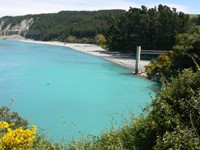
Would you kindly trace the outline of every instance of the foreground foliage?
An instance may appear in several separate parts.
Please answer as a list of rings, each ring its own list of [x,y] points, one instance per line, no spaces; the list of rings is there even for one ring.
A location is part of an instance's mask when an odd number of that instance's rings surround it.
[[[153,101],[151,105],[153,108],[151,112],[149,113],[149,117],[155,122],[156,126],[156,135],[155,133],[156,140],[155,149],[166,149],[170,148],[175,149],[200,149],[200,141],[199,137],[200,133],[200,126],[199,122],[200,118],[200,77],[200,70],[194,73],[191,69],[187,69],[182,72],[182,74],[179,74],[177,78],[172,78],[172,82],[167,83],[163,83],[163,86],[161,90]]]

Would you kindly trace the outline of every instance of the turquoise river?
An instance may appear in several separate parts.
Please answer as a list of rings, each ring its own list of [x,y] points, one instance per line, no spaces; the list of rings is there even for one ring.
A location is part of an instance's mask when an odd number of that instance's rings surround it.
[[[19,115],[28,120],[31,125],[35,125],[41,128],[49,137],[53,137],[55,141],[60,141],[61,139],[70,140],[73,138],[79,138],[83,134],[87,135],[89,133],[95,135],[99,135],[103,129],[108,128],[112,122],[119,124],[123,117],[129,117],[130,111],[136,115],[140,114],[142,110],[151,100],[150,96],[154,95],[150,87],[156,84],[150,81],[133,75],[132,71],[98,57],[89,55],[64,47],[36,44],[13,41],[0,40],[0,106],[9,106],[11,110],[19,113]]]

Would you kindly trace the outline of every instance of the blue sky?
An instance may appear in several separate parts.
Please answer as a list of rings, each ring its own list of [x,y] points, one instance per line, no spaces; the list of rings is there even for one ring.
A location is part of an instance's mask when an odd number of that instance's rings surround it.
[[[19,15],[32,14],[45,13],[49,13],[58,12],[64,10],[90,10],[111,9],[124,9],[128,10],[130,6],[133,7],[141,7],[139,6],[144,5],[149,8],[153,7],[159,4],[162,4],[177,8],[178,11],[182,11],[186,13],[199,14],[200,14],[200,0],[175,0],[177,1],[171,0],[0,0],[0,17],[8,15],[14,16]]]

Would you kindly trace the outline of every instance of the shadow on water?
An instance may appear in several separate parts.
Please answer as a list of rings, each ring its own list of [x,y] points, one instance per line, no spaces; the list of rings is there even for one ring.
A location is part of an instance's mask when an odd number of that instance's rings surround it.
[[[149,87],[153,90],[152,91],[156,90],[160,91],[162,86],[161,87],[161,83],[153,81],[152,82],[151,87]],[[127,76],[134,76],[139,78],[143,78],[147,80],[151,80],[150,79],[143,77],[135,75],[133,72],[125,72],[123,73],[119,73],[120,75]]]
[[[126,72],[124,73],[118,73],[121,75],[128,76],[132,76],[135,75],[131,72]]]
[[[110,55],[115,58],[134,58],[135,60],[135,56],[131,53],[123,53],[111,51],[102,51],[96,50],[95,52],[101,53],[102,54],[106,54]]]
[[[97,52],[103,54],[107,54],[113,57],[114,58],[119,58],[123,59],[121,58],[128,59],[136,59],[136,54],[131,52],[127,53],[118,52],[114,51],[101,51],[97,50],[94,52]],[[150,54],[152,55],[146,54],[141,54],[140,58],[142,59],[140,60],[149,60],[147,61],[154,59],[156,59],[158,56],[158,54]]]

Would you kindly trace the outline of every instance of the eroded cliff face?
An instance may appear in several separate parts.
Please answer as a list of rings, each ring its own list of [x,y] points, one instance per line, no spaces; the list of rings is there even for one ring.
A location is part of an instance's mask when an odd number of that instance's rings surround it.
[[[5,25],[6,20],[2,20],[0,23],[0,35],[1,37],[5,37],[9,36],[18,35],[24,37],[25,37],[26,33],[28,32],[31,25],[33,24],[34,20],[33,18],[28,18],[30,19],[25,19],[19,23],[15,24],[10,24],[12,23]]]

